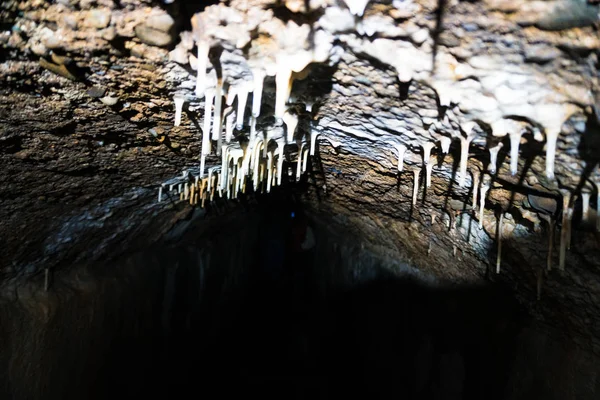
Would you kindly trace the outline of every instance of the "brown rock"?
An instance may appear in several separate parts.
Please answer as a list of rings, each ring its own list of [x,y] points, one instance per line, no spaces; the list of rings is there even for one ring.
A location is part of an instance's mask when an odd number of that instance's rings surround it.
[[[156,29],[151,28],[142,24],[135,26],[135,33],[138,38],[144,43],[149,45],[161,47],[166,47],[170,45],[173,41],[173,37],[172,35]]]

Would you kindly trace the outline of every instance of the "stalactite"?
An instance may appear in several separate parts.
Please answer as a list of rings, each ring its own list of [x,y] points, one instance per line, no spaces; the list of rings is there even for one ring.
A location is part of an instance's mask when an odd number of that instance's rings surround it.
[[[474,137],[474,136],[469,135],[466,137],[460,137],[461,145],[460,168],[459,186],[464,187],[466,182],[468,161],[469,149],[470,144]]]
[[[480,203],[479,208],[479,228],[483,228],[483,222],[485,205],[486,197],[488,191],[490,187],[488,183],[483,180],[482,181],[481,192],[479,198]]]
[[[214,90],[210,89],[205,92],[205,108],[203,128],[202,147],[202,155],[210,154],[210,142],[211,122],[213,101],[215,96]]]
[[[518,131],[509,133],[510,142],[511,146],[510,153],[510,167],[511,175],[516,175],[518,168],[519,147],[522,135],[522,131]]]
[[[418,193],[419,185],[419,178],[420,170],[418,169],[414,169],[416,170],[413,170],[414,177],[413,188],[413,194],[412,203],[413,207],[416,206]]]
[[[278,152],[277,173],[277,185],[281,185],[282,181],[282,175],[284,156],[284,144],[282,139],[277,140],[278,146]]]
[[[230,147],[229,145],[225,145],[222,149],[221,158],[221,166],[222,182],[221,180],[222,185],[227,181],[229,172],[228,169]],[[225,189],[223,186],[220,188]]]
[[[421,145],[421,146],[423,150],[423,162],[426,166],[429,162],[431,151],[435,146],[435,143],[431,142],[427,142]]]
[[[200,173],[200,177],[204,177],[205,165],[206,159],[206,155],[202,152],[200,161],[200,165],[199,169]]]
[[[282,118],[285,110],[285,106],[287,102],[289,94],[291,82],[292,72],[291,68],[283,65],[278,67],[278,69],[275,80],[276,84],[275,116],[277,119]]]
[[[190,192],[189,199],[190,205],[194,206],[195,194],[195,185],[191,184],[193,185],[190,185]]]
[[[230,85],[226,95],[226,103],[227,107],[231,107],[233,104],[237,95],[237,87]]]
[[[298,115],[292,114],[289,109],[284,113],[283,117],[283,121],[286,125],[287,129],[287,142],[290,143],[293,141],[294,134],[297,126],[298,124]]]
[[[306,151],[304,142],[302,142],[299,147],[297,158],[296,173],[296,180],[298,181],[300,178],[302,171],[302,163],[303,151]]]
[[[253,82],[254,86],[253,91],[252,116],[257,119],[260,115],[261,104],[262,100],[262,96],[265,73],[262,69],[257,68],[253,68],[251,71],[253,76]]]
[[[504,213],[501,209],[498,222],[497,241],[497,252],[496,269],[496,273],[499,274],[500,273],[501,261],[503,233],[503,227]]]
[[[236,115],[235,111],[231,107],[227,109],[226,110],[224,114],[226,116],[225,119],[226,143],[230,143],[231,139],[233,135],[235,125]]]
[[[255,140],[256,136],[256,122],[257,118],[253,116],[253,117],[250,118],[250,139],[251,141]]]
[[[441,149],[443,154],[448,154],[450,148],[451,142],[452,141],[451,137],[442,136],[439,140],[440,142]]]
[[[589,215],[590,201],[591,193],[589,192],[583,192],[581,193],[582,199],[582,220],[586,223],[589,219]]]
[[[273,167],[273,153],[269,151],[267,154],[267,176],[266,193],[270,193],[272,179]]]
[[[185,100],[183,97],[176,96],[175,98],[174,96],[175,110],[175,121],[174,126],[180,126],[182,114],[183,107]]]
[[[473,170],[472,173],[473,178],[472,179],[473,184],[472,189],[472,205],[473,211],[475,211],[477,207],[477,198],[479,187],[480,174],[478,170]]]
[[[195,94],[198,98],[205,94],[206,80],[206,73],[208,61],[210,46],[208,40],[199,38],[196,38],[197,44],[197,60],[196,64],[197,72],[197,77],[196,81]]]
[[[305,149],[303,156],[302,169],[302,173],[305,173],[307,169],[308,162],[308,158],[309,152]]]
[[[162,191],[163,187],[161,186],[159,187],[158,198],[158,199],[159,204],[162,200]]]
[[[238,101],[237,108],[237,113],[236,128],[241,131],[243,128],[245,110],[249,92],[249,87],[244,86],[239,89],[237,96]]]
[[[216,141],[220,138],[222,130],[222,91],[223,83],[222,79],[218,79],[215,96],[215,104],[213,122],[212,140]]]
[[[496,174],[497,170],[497,160],[498,154],[500,150],[503,146],[503,142],[499,142],[496,146],[491,147],[488,149],[490,156],[490,163],[488,167],[488,171],[493,175]]]
[[[264,141],[261,140],[257,141],[253,150],[254,154],[253,166],[254,170],[253,175],[254,188],[256,191],[261,180],[260,177],[261,160],[260,155],[262,146],[264,146]]]
[[[310,155],[313,156],[314,156],[315,153],[316,143],[317,138],[320,134],[321,133],[314,130],[311,130],[310,137],[311,138],[310,143]]]
[[[426,173],[426,188],[429,188],[431,185],[431,177],[432,171],[434,164],[430,162],[425,165]]]
[[[559,270],[564,270],[565,266],[566,253],[568,245],[569,236],[571,235],[570,228],[570,219],[572,215],[571,197],[571,193],[565,190],[563,193],[562,224],[561,229],[560,247],[559,254]]]
[[[396,147],[396,149],[398,152],[398,171],[401,172],[403,171],[403,167],[404,157],[407,149],[405,145],[401,144],[395,144],[391,143]]]
[[[365,9],[370,0],[344,0],[349,9],[352,14],[357,16],[362,17]]]

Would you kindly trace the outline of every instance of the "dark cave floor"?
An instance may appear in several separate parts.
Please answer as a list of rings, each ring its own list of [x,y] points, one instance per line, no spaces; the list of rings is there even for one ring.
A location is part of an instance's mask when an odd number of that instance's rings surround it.
[[[309,275],[287,273],[276,281],[257,278],[252,284],[228,298],[205,299],[203,309],[192,313],[179,303],[173,312],[172,327],[163,356],[148,363],[146,372],[139,371],[140,379],[147,386],[141,391],[173,398],[186,397],[191,393],[205,397],[233,398],[243,396],[257,396],[262,398],[370,398],[435,399],[502,399],[507,388],[518,325],[516,312],[498,292],[489,288],[467,288],[435,291],[406,280],[385,277],[351,290],[329,293],[319,290]],[[139,388],[131,384],[133,396],[141,395]]]

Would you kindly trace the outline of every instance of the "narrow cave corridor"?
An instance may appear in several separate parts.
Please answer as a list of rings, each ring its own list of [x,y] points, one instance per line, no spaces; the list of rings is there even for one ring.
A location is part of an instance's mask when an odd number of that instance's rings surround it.
[[[56,287],[59,297],[33,300],[52,309],[27,309],[27,319],[8,320],[24,310],[3,309],[3,337],[11,338],[4,350],[38,349],[8,362],[12,371],[44,376],[36,385],[11,377],[5,398],[74,398],[105,399],[153,396],[182,397],[193,391],[209,396],[213,392],[224,398],[255,395],[264,398],[326,398],[503,399],[510,388],[520,333],[526,325],[523,312],[510,294],[497,287],[469,285],[451,287],[419,277],[399,277],[390,272],[384,262],[361,249],[360,239],[308,222],[315,230],[314,248],[300,252],[293,248],[298,219],[303,215],[303,205],[281,189],[230,216],[215,216],[193,222],[204,226],[200,232],[189,225],[183,244],[178,240],[160,249],[147,249],[126,260],[118,260],[105,272],[89,268],[87,278],[74,277],[77,288]],[[25,329],[32,335],[15,335]],[[113,269],[122,271],[112,278]]]

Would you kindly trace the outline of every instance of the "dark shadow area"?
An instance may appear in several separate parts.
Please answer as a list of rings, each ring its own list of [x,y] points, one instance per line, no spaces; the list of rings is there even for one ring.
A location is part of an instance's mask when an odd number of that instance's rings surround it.
[[[514,353],[514,343],[522,323],[519,309],[510,295],[492,286],[444,288],[435,289],[381,270],[375,279],[353,287],[323,292],[318,284],[316,268],[322,268],[323,260],[315,263],[313,253],[293,251],[298,219],[303,217],[303,211],[292,197],[282,198],[275,194],[276,200],[262,200],[258,230],[260,247],[255,254],[248,254],[249,272],[235,289],[224,295],[222,289],[230,278],[226,265],[206,272],[191,260],[181,260],[173,276],[173,298],[169,334],[163,337],[166,351],[159,351],[149,360],[147,382],[153,382],[150,393],[175,398],[194,392],[219,393],[220,398],[255,396],[263,398],[502,399]],[[114,385],[126,384],[124,365],[115,371]],[[118,351],[132,351],[126,341],[117,346]]]
[[[164,248],[149,250],[115,269],[98,268],[94,286],[82,286],[68,297],[58,278],[50,293],[62,293],[65,301],[45,324],[20,322],[9,308],[0,308],[0,342],[15,329],[37,335],[35,340],[1,344],[12,352],[0,354],[0,365],[10,365],[10,378],[0,379],[0,398],[86,399],[143,398],[183,398],[192,394],[223,398],[257,398],[504,399],[518,334],[526,322],[512,295],[493,285],[477,286],[431,287],[407,278],[398,277],[377,262],[363,267],[372,270],[363,278],[341,283],[339,275],[356,275],[347,265],[348,253],[342,252],[308,219],[295,191],[277,187],[270,195],[254,196],[236,218],[217,217],[214,210],[181,240]],[[20,351],[27,353],[24,359],[3,357]],[[84,274],[78,274],[78,282],[87,282]]]

